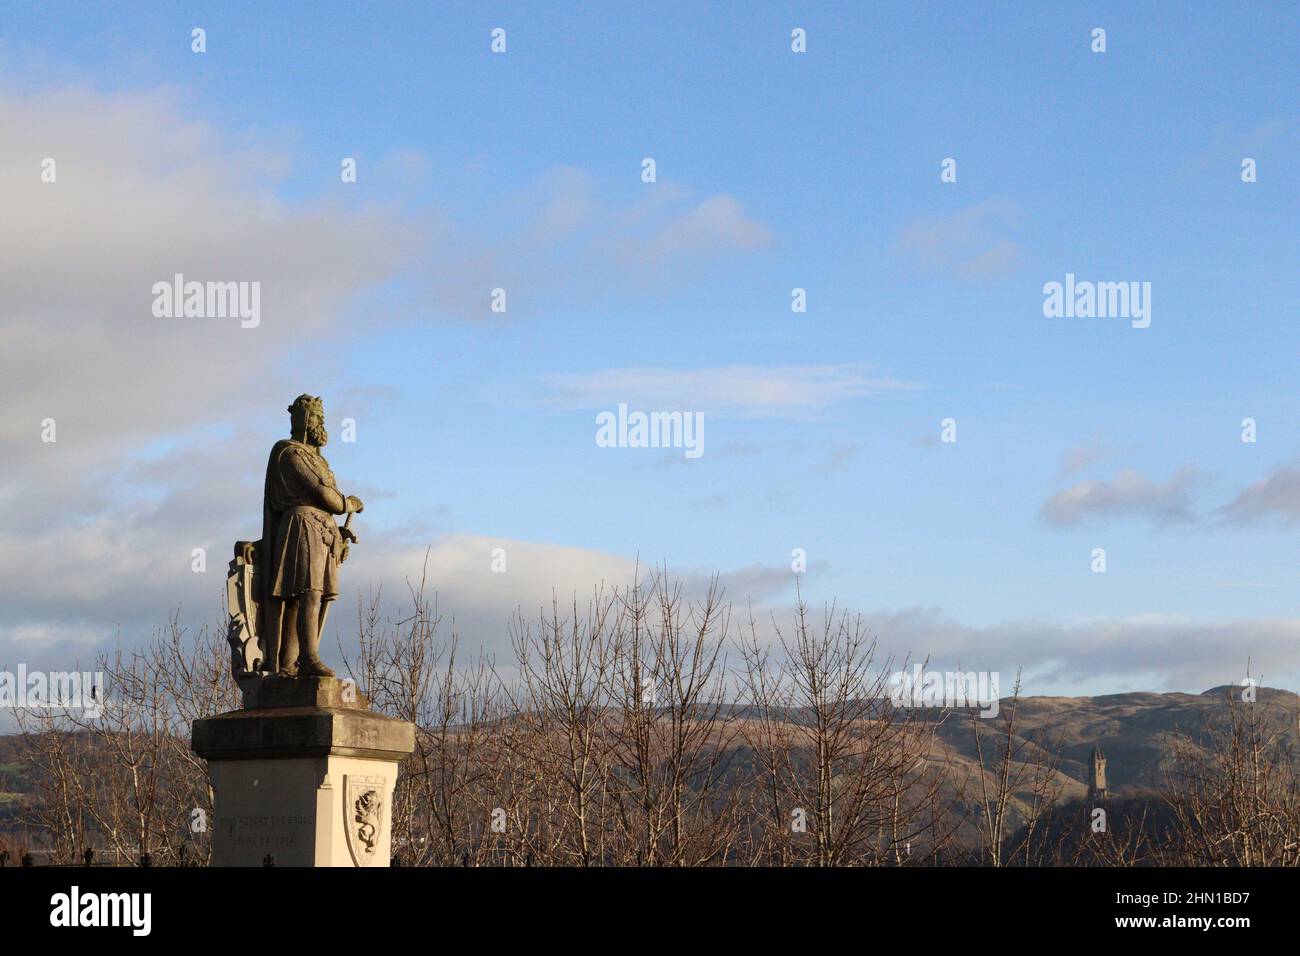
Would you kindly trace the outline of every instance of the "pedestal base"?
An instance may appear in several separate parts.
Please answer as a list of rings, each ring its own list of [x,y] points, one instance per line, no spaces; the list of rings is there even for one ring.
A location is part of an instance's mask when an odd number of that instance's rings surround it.
[[[215,818],[212,823],[212,866],[263,866],[269,853],[275,866],[337,867],[390,865],[391,803],[397,775],[397,761],[332,756],[320,758],[277,758],[258,760],[211,760],[210,772],[215,794]]]
[[[275,866],[388,866],[390,861],[392,801],[400,761],[414,749],[414,725],[378,715],[361,706],[317,706],[317,702],[337,703],[352,696],[339,693],[339,680],[332,678],[267,679],[269,683],[255,699],[275,705],[237,711],[193,723],[192,750],[207,760],[214,793],[212,866],[263,866],[269,854]]]

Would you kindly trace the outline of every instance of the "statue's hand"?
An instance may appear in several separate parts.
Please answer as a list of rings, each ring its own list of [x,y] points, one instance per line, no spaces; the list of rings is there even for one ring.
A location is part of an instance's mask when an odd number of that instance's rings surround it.
[[[356,496],[351,495],[346,498],[347,513],[361,513],[364,508],[363,502]]]

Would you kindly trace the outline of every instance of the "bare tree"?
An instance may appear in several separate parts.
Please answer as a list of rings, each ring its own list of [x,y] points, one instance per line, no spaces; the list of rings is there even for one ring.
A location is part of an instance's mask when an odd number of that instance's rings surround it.
[[[892,660],[875,667],[876,643],[860,618],[828,608],[819,628],[810,621],[806,603],[800,597],[789,637],[774,620],[778,661],[759,640],[752,620],[742,647],[748,715],[743,732],[757,763],[758,821],[763,822],[755,860],[775,863],[806,862],[821,866],[898,864],[910,856],[910,845],[930,832],[936,819],[934,802],[942,763],[931,761],[934,725],[919,719],[913,711],[893,707],[887,692]]]
[[[489,850],[484,837],[489,813],[484,783],[492,760],[489,751],[489,726],[499,715],[488,663],[481,657],[466,667],[460,664],[455,629],[445,641],[438,632],[442,622],[435,599],[426,598],[427,579],[423,574],[418,584],[408,584],[411,610],[390,628],[381,621],[381,593],[374,593],[367,605],[359,605],[360,640],[357,660],[346,664],[349,673],[378,710],[416,725],[415,748],[400,769],[393,819],[394,854],[406,865],[453,865],[466,861],[483,862]]]
[[[615,681],[616,617],[621,613],[616,595],[599,588],[583,616],[574,600],[570,616],[561,615],[558,599],[553,601],[550,615],[543,614],[536,628],[520,614],[509,629],[518,677],[513,685],[501,684],[511,711],[511,732],[502,742],[536,780],[527,845],[537,862],[588,866],[602,861],[609,832],[602,822],[607,808],[611,745],[607,719]]]
[[[168,627],[155,633],[141,650],[101,655],[94,666],[103,679],[90,706],[41,706],[17,712],[28,759],[36,769],[37,791],[27,810],[28,818],[50,835],[52,856],[60,862],[74,863],[85,848],[96,848],[118,862],[138,862],[143,855],[169,865],[206,862],[211,847],[207,832],[212,809],[212,794],[205,763],[189,750],[190,721],[219,709],[234,709],[236,691],[229,677],[226,643],[205,627],[191,638],[174,614]]]
[[[730,624],[716,576],[699,604],[685,601],[680,585],[670,582],[666,570],[654,572],[645,583],[636,582],[619,596],[620,612],[616,617],[611,722],[613,771],[608,776],[619,838],[614,861],[625,864],[695,866],[726,860],[736,835],[736,802],[722,787],[738,726],[725,700],[725,659],[721,656]]]
[[[1173,827],[1161,862],[1200,866],[1295,866],[1300,864],[1300,772],[1296,751],[1297,714],[1294,707],[1228,696],[1223,709],[1208,716],[1204,733],[1197,739],[1185,733],[1178,736],[1171,768],[1167,772],[1163,796],[1173,814]]]
[[[1019,735],[1019,710],[1021,691],[1021,676],[1018,672],[1011,699],[999,702],[996,720],[1001,726],[990,727],[977,708],[971,708],[969,712],[977,760],[976,783],[976,825],[981,837],[984,863],[997,868],[1013,862],[1038,862],[1043,848],[1034,840],[1042,817],[1059,799],[1059,746],[1044,759],[1030,760],[1030,756],[1043,757],[1039,749]],[[1024,824],[1023,839],[1008,851],[1007,842],[1018,818]],[[990,742],[994,748],[992,754],[985,754]]]

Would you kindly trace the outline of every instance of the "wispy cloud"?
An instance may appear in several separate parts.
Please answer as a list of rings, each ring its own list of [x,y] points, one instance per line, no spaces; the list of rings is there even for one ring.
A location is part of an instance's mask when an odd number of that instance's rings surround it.
[[[629,259],[658,263],[680,256],[713,254],[729,250],[744,250],[760,248],[773,240],[772,233],[763,225],[748,217],[740,203],[731,195],[719,194],[672,212],[643,235],[630,237],[623,243],[622,254]]]
[[[645,408],[702,410],[710,413],[748,417],[771,417],[810,412],[839,403],[893,392],[917,390],[921,385],[875,374],[866,366],[851,364],[780,366],[735,365],[693,369],[627,368],[547,376],[541,381],[547,393],[543,401],[554,408],[575,409],[603,408],[622,403]]]
[[[476,210],[483,222],[458,221],[449,215],[438,221],[431,252],[438,265],[432,281],[437,302],[455,316],[475,319],[494,317],[488,307],[490,289],[505,288],[510,301],[508,316],[534,315],[546,306],[632,295],[658,294],[695,282],[726,260],[763,249],[776,241],[773,232],[747,212],[740,200],[726,192],[699,197],[686,188],[666,182],[645,185],[645,195],[629,203],[603,200],[590,175],[579,169],[564,167],[543,172],[529,187],[484,210]]]
[[[1125,449],[1108,439],[1103,429],[1097,428],[1083,440],[1066,450],[1062,457],[1059,472],[1063,477],[1072,477],[1103,461],[1112,460]]]
[[[917,218],[904,226],[898,244],[903,254],[921,268],[967,278],[988,278],[1013,273],[1019,266],[1023,252],[1021,246],[1007,234],[1020,218],[1019,208],[1009,200],[994,198],[964,208],[950,215]]]

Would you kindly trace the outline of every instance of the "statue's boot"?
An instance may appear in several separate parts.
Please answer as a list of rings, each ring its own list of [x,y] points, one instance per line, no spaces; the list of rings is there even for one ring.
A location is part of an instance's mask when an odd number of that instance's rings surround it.
[[[315,655],[300,657],[297,668],[297,676],[304,677],[335,677],[334,671],[327,666]]]

